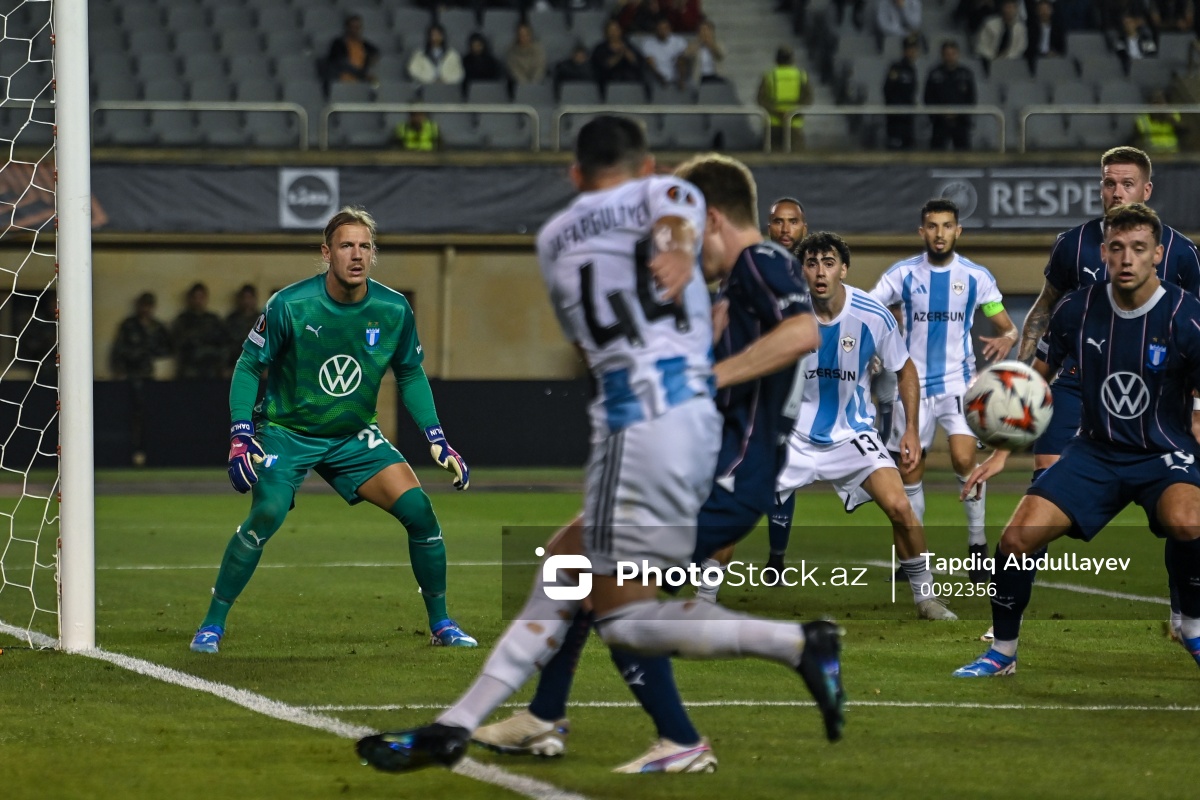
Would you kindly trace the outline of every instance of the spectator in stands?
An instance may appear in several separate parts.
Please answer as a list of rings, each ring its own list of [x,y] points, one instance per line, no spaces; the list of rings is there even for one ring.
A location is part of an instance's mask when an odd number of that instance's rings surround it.
[[[504,66],[491,51],[490,43],[482,33],[475,32],[470,35],[468,42],[468,49],[462,58],[462,62],[464,74],[464,91],[472,82],[492,82],[506,80],[508,76]]]
[[[974,36],[979,30],[986,19],[998,12],[999,8],[998,0],[960,0],[954,12],[954,18],[964,25],[969,35]]]
[[[777,49],[774,67],[764,73],[758,92],[758,102],[770,115],[772,141],[774,146],[782,146],[784,118],[791,112],[812,102],[812,87],[807,72],[796,65],[792,47],[782,46]],[[803,116],[796,116],[792,123],[792,136],[793,148],[802,146]]]
[[[582,42],[577,42],[569,57],[560,61],[554,66],[553,73],[554,89],[557,97],[563,84],[571,82],[596,82],[596,76],[588,49]]]
[[[363,37],[363,18],[358,15],[350,15],[345,18],[343,34],[331,42],[325,61],[325,73],[327,82],[375,82],[374,68],[379,58],[379,49]]]
[[[852,23],[857,30],[862,30],[864,23],[864,17],[866,0],[834,0],[836,19],[839,26],[845,17],[845,11],[848,5],[851,9],[851,13]]]
[[[960,53],[958,44],[953,40],[946,40],[941,47],[941,62],[930,71],[925,84],[924,101],[925,105],[974,105],[976,101],[976,85],[972,71],[959,63]],[[963,114],[937,114],[930,117],[932,125],[931,150],[943,150],[952,147],[956,150],[970,150],[971,117]]]
[[[643,39],[640,47],[640,51],[647,67],[649,76],[662,86],[672,85],[681,87],[687,74],[680,67],[680,59],[688,49],[687,40],[673,32],[670,20],[662,16],[657,23],[654,36]]]
[[[1149,23],[1154,30],[1161,31],[1177,31],[1184,32],[1192,30],[1195,23],[1194,5],[1193,0],[1152,0],[1149,7]]]
[[[1179,149],[1179,133],[1182,128],[1180,113],[1160,111],[1160,112],[1137,115],[1136,126],[1139,147],[1149,153],[1177,153]],[[1167,107],[1168,103],[1165,92],[1159,88],[1151,93],[1150,104]]]
[[[922,21],[922,0],[877,0],[875,19],[875,33],[879,41],[888,38],[901,38],[920,33]]]
[[[670,21],[673,30],[679,33],[693,33],[698,32],[700,25],[705,18],[701,6],[701,0],[660,0],[661,10]]]
[[[705,18],[700,25],[695,38],[689,44],[682,58],[686,66],[685,73],[692,75],[698,84],[723,82],[726,80],[718,73],[718,68],[724,59],[724,50],[717,41],[714,22]]]
[[[229,375],[225,363],[227,351],[225,327],[217,315],[208,310],[209,293],[205,284],[197,282],[189,289],[186,296],[186,308],[174,319],[171,330],[171,339],[175,347],[177,379],[219,379]]]
[[[440,131],[436,123],[431,120],[424,111],[410,111],[405,122],[397,124],[395,131],[396,138],[405,150],[414,151],[434,151],[440,148]]]
[[[464,77],[462,59],[458,52],[447,44],[444,28],[437,24],[433,24],[428,28],[424,48],[413,53],[407,65],[408,74],[416,82],[424,84],[462,84]]]
[[[111,356],[112,367],[115,377],[133,380],[154,380],[154,360],[169,357],[172,352],[171,339],[167,327],[155,317],[156,299],[154,293],[144,292],[137,297],[135,303],[135,313],[123,320],[118,329]]]
[[[626,37],[620,25],[614,20],[608,20],[605,29],[605,39],[594,48],[592,55],[592,65],[597,80],[602,88],[613,82],[643,82],[644,68],[641,57]]]
[[[618,22],[622,31],[626,34],[644,33],[649,34],[654,32],[658,19],[664,15],[661,8],[659,0],[621,0],[613,16]]]
[[[1028,25],[1028,47],[1026,54],[1031,70],[1035,69],[1038,59],[1062,57],[1066,55],[1066,31],[1059,17],[1055,12],[1054,4],[1049,0],[1039,0],[1035,6],[1033,16]]]
[[[1095,0],[1055,0],[1055,11],[1067,31],[1099,29],[1099,14]]]
[[[156,299],[154,294],[145,291],[135,300],[135,313],[120,323],[111,356],[114,377],[128,380],[131,406],[130,431],[132,462],[135,466],[144,466],[146,462],[144,429],[145,383],[155,379],[155,361],[171,355],[172,349],[170,336],[165,325],[155,317]]]
[[[917,102],[918,88],[916,62],[920,54],[920,35],[913,33],[904,39],[902,57],[890,66],[884,82],[883,92],[885,105],[915,106]],[[893,150],[910,150],[915,146],[915,117],[911,115],[887,115],[886,120],[886,148]]]
[[[1019,17],[1017,0],[1002,0],[999,13],[988,18],[983,24],[979,32],[976,45],[976,52],[988,65],[992,61],[1000,59],[1015,59],[1024,57],[1028,48],[1028,33],[1026,25]]]
[[[517,84],[539,84],[545,78],[547,69],[545,50],[535,38],[532,26],[526,22],[522,22],[517,26],[515,38],[506,55],[506,65],[511,79]]]
[[[1108,31],[1109,39],[1112,47],[1121,61],[1125,71],[1129,72],[1131,62],[1139,59],[1158,57],[1158,45],[1155,35],[1148,25],[1132,14],[1126,14],[1120,18],[1120,31]]]
[[[258,321],[261,311],[256,287],[252,284],[247,283],[240,288],[235,296],[235,307],[225,319],[226,339],[229,345],[226,366],[231,372],[242,352],[242,346],[248,334]]]

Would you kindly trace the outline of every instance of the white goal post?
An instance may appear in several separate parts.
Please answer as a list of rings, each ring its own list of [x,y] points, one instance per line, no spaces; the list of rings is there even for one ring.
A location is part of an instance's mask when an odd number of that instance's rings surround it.
[[[46,646],[58,626],[58,647],[74,653],[95,647],[94,495],[90,139],[87,0],[0,0],[0,149],[5,153],[0,165],[0,553],[0,633],[24,639],[30,646]]]
[[[47,0],[53,2],[56,146],[56,187],[60,362],[60,526],[58,566],[60,648],[70,652],[95,647],[95,610],[93,404],[91,213],[88,21],[88,0]]]

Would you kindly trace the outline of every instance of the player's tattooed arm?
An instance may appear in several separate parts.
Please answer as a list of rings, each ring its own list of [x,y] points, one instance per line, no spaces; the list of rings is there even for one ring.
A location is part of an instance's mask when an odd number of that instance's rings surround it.
[[[771,331],[737,354],[721,360],[715,365],[713,370],[718,389],[742,383],[775,373],[797,362],[803,355],[816,349],[820,343],[820,335],[813,315],[808,312],[787,318]]]
[[[695,227],[690,221],[678,216],[664,216],[655,221],[652,228],[652,238],[653,254],[649,263],[650,269],[665,299],[674,302],[680,299],[684,290],[693,277],[699,245]]]
[[[1048,327],[1053,310],[1063,293],[1046,281],[1035,303],[1026,316],[1022,327],[1020,347],[1018,353],[1018,359],[1026,364],[1031,363],[1036,354],[1038,343]]]

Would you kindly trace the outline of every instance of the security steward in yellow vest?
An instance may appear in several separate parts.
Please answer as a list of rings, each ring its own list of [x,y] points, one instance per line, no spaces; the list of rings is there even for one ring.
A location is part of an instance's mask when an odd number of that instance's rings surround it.
[[[1181,126],[1181,116],[1177,113],[1159,113],[1139,114],[1136,119],[1136,126],[1140,146],[1148,152],[1159,153],[1177,153],[1179,149],[1178,130]],[[1150,97],[1150,102],[1155,105],[1167,105],[1167,99],[1163,90],[1155,90]]]
[[[764,73],[758,95],[758,102],[770,115],[773,147],[781,147],[784,120],[789,112],[812,102],[812,90],[807,72],[794,64],[794,51],[789,47],[783,46],[777,50],[775,67]],[[803,145],[802,129],[804,122],[803,117],[797,115],[792,122],[792,134],[793,148]]]
[[[396,136],[405,150],[416,151],[433,151],[438,149],[440,144],[440,132],[438,126],[423,112],[416,111],[410,112],[407,122],[396,125]]]

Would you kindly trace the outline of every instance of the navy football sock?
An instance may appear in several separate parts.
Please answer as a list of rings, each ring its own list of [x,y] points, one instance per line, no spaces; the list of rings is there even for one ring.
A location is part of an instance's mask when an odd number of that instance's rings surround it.
[[[1018,638],[1022,616],[1030,600],[1037,569],[1034,567],[1022,568],[1018,565],[1005,567],[1009,556],[1002,552],[998,543],[995,551],[996,567],[992,577],[996,592],[991,601],[994,635],[996,641],[1014,641]],[[1034,561],[1046,554],[1047,549],[1043,547],[1029,555],[1029,560]],[[1018,562],[1023,561],[1018,556]]]
[[[783,503],[778,503],[773,511],[769,516],[769,545],[771,554],[784,554],[788,547],[795,506],[795,494],[793,493]]]
[[[586,642],[594,617],[592,612],[579,609],[564,639],[564,644],[542,670],[534,696],[529,704],[529,711],[540,719],[552,722],[565,717],[566,706],[580,656]]]
[[[1185,618],[1200,619],[1200,540],[1182,541],[1169,538],[1166,541],[1166,560],[1173,579],[1174,589],[1179,599],[1180,610]]]
[[[1179,589],[1177,583],[1175,571],[1176,551],[1172,546],[1173,540],[1168,537],[1164,550],[1164,560],[1168,576],[1168,584],[1170,600],[1170,607],[1172,615],[1178,615],[1181,611],[1181,603]]]
[[[675,683],[669,658],[643,656],[624,649],[611,649],[611,654],[613,662],[642,707],[654,722],[659,736],[681,745],[691,745],[699,743],[701,737],[691,722],[683,705]]]

